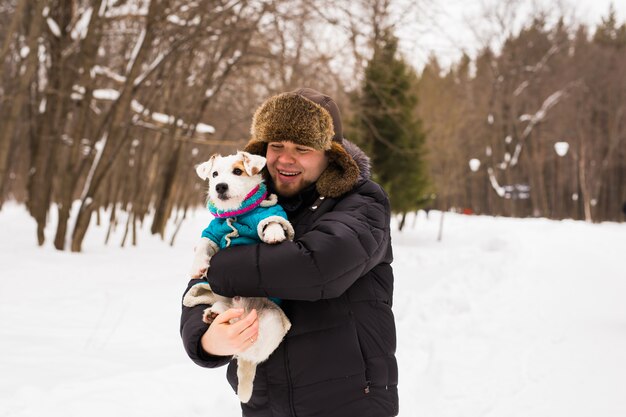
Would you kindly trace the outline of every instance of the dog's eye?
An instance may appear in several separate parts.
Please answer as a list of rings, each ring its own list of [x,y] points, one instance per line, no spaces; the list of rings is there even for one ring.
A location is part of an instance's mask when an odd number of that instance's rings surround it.
[[[233,171],[233,174],[239,176],[244,172],[239,168],[235,168]]]
[[[216,171],[215,170],[212,174],[212,175],[214,178],[218,176],[218,172]]]

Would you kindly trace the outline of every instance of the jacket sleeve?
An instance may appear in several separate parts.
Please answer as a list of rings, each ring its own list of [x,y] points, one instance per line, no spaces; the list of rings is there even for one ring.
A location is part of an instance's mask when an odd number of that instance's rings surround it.
[[[218,229],[220,225],[218,221],[215,220],[217,219],[213,219],[209,224],[203,231],[201,237],[203,238],[207,238],[213,242],[218,246],[219,246],[220,242],[220,237],[218,233]]]
[[[233,357],[214,356],[205,352],[201,345],[201,338],[208,328],[208,324],[204,323],[202,319],[204,309],[209,305],[197,305],[191,308],[183,305],[182,310],[180,327],[180,331],[184,347],[189,357],[198,365],[203,367],[212,368],[222,366],[230,362]],[[195,284],[203,280],[198,279],[194,279],[189,282],[186,292]]]
[[[283,299],[314,300],[338,297],[346,291],[355,281],[384,260],[388,253],[390,240],[390,209],[388,199],[380,187],[369,181],[370,188],[376,187],[368,193],[352,193],[337,202],[333,210],[321,215],[308,231],[292,242],[286,241],[276,245],[261,244],[235,247],[220,252],[213,257],[207,278],[214,292],[226,296],[269,296]]]

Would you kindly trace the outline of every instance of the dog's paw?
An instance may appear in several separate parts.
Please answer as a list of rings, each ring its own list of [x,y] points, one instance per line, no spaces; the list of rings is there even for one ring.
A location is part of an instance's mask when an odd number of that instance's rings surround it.
[[[203,315],[203,321],[208,324],[211,324],[216,317],[220,314],[228,310],[229,306],[222,301],[218,301],[208,308],[204,310]]]
[[[210,261],[210,257],[206,255],[198,256],[194,259],[191,270],[191,278],[201,278],[205,277],[208,270]]]
[[[205,277],[208,270],[208,268],[204,268],[191,273],[191,278],[196,279],[200,279]]]
[[[219,314],[211,309],[212,308],[208,308],[204,310],[203,317],[203,322],[204,322],[210,325],[215,319]]]
[[[262,239],[264,243],[273,244],[278,243],[284,241],[286,238],[285,232],[281,225],[277,223],[269,223],[266,227],[263,233]]]

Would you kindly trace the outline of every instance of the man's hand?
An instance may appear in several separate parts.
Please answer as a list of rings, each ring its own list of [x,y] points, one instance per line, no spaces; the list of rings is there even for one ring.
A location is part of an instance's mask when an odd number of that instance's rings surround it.
[[[244,309],[229,309],[216,317],[202,337],[201,341],[202,347],[207,353],[218,356],[230,356],[242,352],[251,347],[258,337],[258,333],[259,323],[256,310],[252,310],[247,316],[243,317]],[[232,319],[238,320],[231,324]]]

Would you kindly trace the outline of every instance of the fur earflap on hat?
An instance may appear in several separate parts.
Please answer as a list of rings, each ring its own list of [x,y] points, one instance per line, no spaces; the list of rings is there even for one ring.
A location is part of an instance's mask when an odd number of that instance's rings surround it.
[[[283,93],[269,98],[257,109],[253,118],[251,129],[252,138],[246,146],[245,151],[255,154],[265,156],[268,142],[287,141],[325,151],[329,159],[329,165],[316,182],[316,188],[320,195],[330,197],[339,197],[352,189],[359,179],[359,169],[355,161],[344,148],[339,110],[332,98],[309,88],[303,88],[293,92]]]

